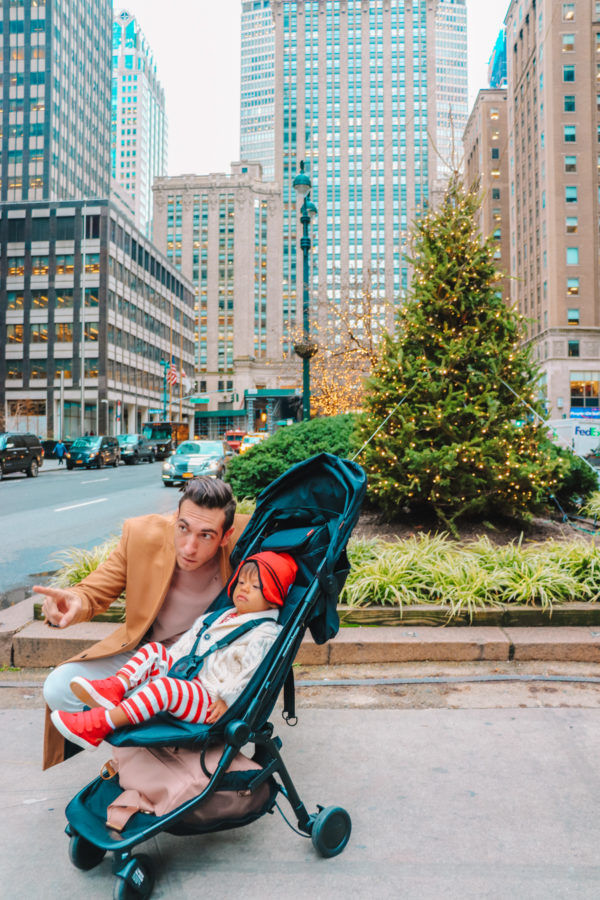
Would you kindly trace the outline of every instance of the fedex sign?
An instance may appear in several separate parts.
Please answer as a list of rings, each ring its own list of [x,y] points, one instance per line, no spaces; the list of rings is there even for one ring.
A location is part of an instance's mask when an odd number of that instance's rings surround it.
[[[600,427],[592,426],[586,428],[578,425],[576,425],[574,431],[574,436],[591,437],[600,438]]]

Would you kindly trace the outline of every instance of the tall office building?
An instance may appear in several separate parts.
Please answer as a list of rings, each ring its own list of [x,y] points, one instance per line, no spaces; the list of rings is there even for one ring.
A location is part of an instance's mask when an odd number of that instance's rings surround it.
[[[554,2],[550,0],[512,0],[506,18],[508,73],[508,109],[512,295],[523,314],[534,321],[528,332],[541,365],[550,416],[600,416],[600,245],[598,229],[600,202],[600,2],[589,0]]]
[[[438,175],[437,186],[439,190],[443,189],[451,172],[459,169],[462,155],[462,135],[468,119],[467,24],[466,0],[438,0],[436,15],[435,54],[436,84],[435,129],[435,148],[438,159],[437,164]]]
[[[113,177],[133,198],[136,225],[149,238],[152,234],[152,185],[156,177],[165,175],[167,170],[167,126],[164,91],[158,79],[156,67],[150,47],[135,17],[124,10],[116,15],[113,26],[111,159]]]
[[[271,0],[275,24],[276,70],[275,176],[283,191],[283,303],[284,335],[293,335],[301,320],[301,286],[298,282],[298,206],[291,184],[303,159],[312,182],[312,199],[319,210],[312,232],[313,241],[311,290],[313,307],[335,322],[337,306],[347,302],[360,304],[365,286],[371,290],[376,317],[384,315],[380,301],[399,302],[409,282],[409,269],[404,257],[409,225],[430,200],[442,171],[428,135],[447,123],[450,106],[466,111],[466,73],[457,46],[464,47],[464,3],[451,4],[437,0],[385,0],[342,0],[329,4],[318,0]],[[442,73],[436,73],[437,46],[445,35],[447,46],[438,48],[454,81],[445,94],[441,93]],[[446,104],[440,121],[437,116],[438,103]],[[283,347],[291,353],[291,339]],[[446,11],[454,7],[454,20]]]
[[[41,435],[75,437],[92,429],[99,433],[139,432],[143,422],[164,408],[164,365],[172,359],[178,372],[190,373],[193,367],[193,288],[116,207],[106,199],[90,201],[46,201],[3,204],[0,214],[0,344],[4,349],[0,359],[0,429],[34,430]],[[183,398],[179,383],[170,393],[168,407],[175,418],[191,419],[193,407]]]
[[[510,270],[509,176],[508,129],[507,121],[508,101],[506,88],[484,89],[479,91],[464,132],[465,183],[468,188],[478,185],[481,196],[477,225],[483,237],[493,236],[494,244],[494,260],[497,270],[504,275],[498,283],[498,288],[506,302],[510,303],[511,286],[508,274]]]
[[[264,181],[273,181],[275,164],[274,155],[275,79],[274,61],[275,57],[275,30],[270,0],[242,0],[241,34],[240,147],[240,159],[261,163]]]
[[[108,196],[110,185],[110,43],[112,8],[110,0],[21,0],[17,3],[6,0],[0,5],[2,57],[2,155],[0,201],[80,198]]]
[[[194,284],[196,295],[196,376],[203,404],[197,404],[196,433],[218,437],[230,426],[256,430],[256,415],[264,412],[271,431],[275,420],[288,416],[285,398],[294,395],[293,386],[289,389],[289,367],[281,359],[281,243],[280,194],[277,184],[262,181],[260,164],[243,161],[233,163],[229,174],[187,175],[160,178],[154,184],[155,242],[182,274]]]

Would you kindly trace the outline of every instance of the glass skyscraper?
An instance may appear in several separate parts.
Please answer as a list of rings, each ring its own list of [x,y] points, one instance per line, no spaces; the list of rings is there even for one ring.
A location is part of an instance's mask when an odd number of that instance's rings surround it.
[[[241,38],[241,60],[240,159],[252,162],[260,162],[263,169],[263,179],[270,181],[274,179],[274,158],[275,74],[274,64],[275,54],[275,30],[270,0],[242,0]]]
[[[88,198],[108,195],[110,184],[110,44],[112,9],[111,0],[4,0],[0,3],[2,60],[2,154],[0,200],[5,201]]]
[[[435,56],[436,76],[436,115],[435,142],[438,160],[437,168],[439,173],[438,185],[442,190],[450,171],[461,169],[462,145],[462,136],[468,120],[467,26],[466,0],[438,0],[436,14]]]
[[[440,100],[436,45],[449,28],[464,24],[464,2],[456,4],[459,21],[445,22],[438,12],[441,0],[401,0],[345,0],[323,3],[318,0],[272,0],[276,39],[276,178],[283,190],[283,303],[284,333],[291,334],[300,322],[301,292],[297,290],[298,211],[292,183],[302,159],[312,182],[312,199],[318,207],[318,217],[313,227],[312,280],[312,306],[331,320],[338,305],[360,301],[366,290],[372,294],[374,314],[383,316],[383,306],[377,304],[385,299],[390,306],[401,300],[410,277],[404,256],[409,225],[429,201],[438,177],[439,157],[432,151],[429,134],[437,132],[436,105]],[[466,112],[467,92],[465,65],[456,89]],[[444,47],[445,58],[454,58],[454,45]],[[450,94],[443,101],[449,106],[454,99]]]
[[[167,174],[167,128],[164,91],[158,79],[152,52],[136,19],[125,10],[115,16],[113,28],[111,161],[113,177],[133,199],[136,224],[148,238],[152,233],[152,185],[155,178]]]

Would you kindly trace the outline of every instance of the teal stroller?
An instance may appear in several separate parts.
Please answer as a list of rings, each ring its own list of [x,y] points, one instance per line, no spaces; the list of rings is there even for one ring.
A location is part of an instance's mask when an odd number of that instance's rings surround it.
[[[337,599],[348,572],[346,545],[359,514],[366,487],[365,473],[357,464],[323,453],[292,467],[259,495],[254,515],[237,543],[231,559],[234,570],[244,557],[263,550],[291,552],[298,565],[298,574],[278,620],[282,626],[277,640],[240,697],[214,725],[184,723],[164,713],[135,728],[121,728],[108,738],[114,746],[143,747],[183,747],[196,749],[208,781],[201,793],[164,815],[136,812],[118,833],[107,825],[107,809],[122,790],[117,776],[108,780],[98,777],[79,792],[66,807],[70,859],[79,869],[92,869],[110,851],[113,855],[116,900],[150,897],[155,879],[150,857],[134,853],[134,847],[161,832],[186,835],[240,827],[273,810],[281,793],[291,806],[300,832],[310,836],[315,849],[322,857],[332,857],[343,851],[351,834],[351,818],[342,807],[330,806],[309,814],[280,755],[282,743],[269,719],[279,696],[283,690],[283,716],[288,724],[295,724],[293,664],[307,627],[318,644],[330,640],[338,631]],[[192,816],[218,792],[228,791],[262,797],[260,804],[244,814],[197,823]],[[254,746],[251,771],[228,771],[233,761],[247,744]],[[230,604],[224,589],[211,606],[211,610],[219,610]],[[213,755],[210,768],[206,762],[208,752]],[[215,765],[215,747],[220,749]]]

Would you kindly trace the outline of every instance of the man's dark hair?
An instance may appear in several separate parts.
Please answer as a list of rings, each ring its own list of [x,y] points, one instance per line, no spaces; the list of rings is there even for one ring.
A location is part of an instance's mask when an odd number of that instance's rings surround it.
[[[233,523],[236,507],[236,501],[233,495],[230,485],[219,479],[205,476],[192,479],[184,484],[181,489],[181,496],[178,507],[179,511],[184,500],[190,500],[198,506],[210,509],[223,509],[225,516],[223,529],[224,533],[230,529]]]

